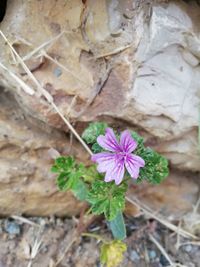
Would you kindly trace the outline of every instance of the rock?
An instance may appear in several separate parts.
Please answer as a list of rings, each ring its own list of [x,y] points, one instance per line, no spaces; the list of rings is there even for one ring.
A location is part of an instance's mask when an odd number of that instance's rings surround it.
[[[200,232],[200,215],[198,211],[199,204],[199,200],[197,200],[195,204],[194,202],[193,208],[187,213],[183,216],[183,224],[185,229],[191,233],[192,233],[198,236]]]
[[[46,253],[48,252],[48,246],[43,246],[41,249],[41,253],[45,254]]]
[[[131,251],[129,256],[132,261],[135,262],[139,262],[140,261],[140,257],[138,253],[134,250]]]
[[[168,260],[162,255],[164,254],[161,254],[160,257],[160,264],[161,262],[162,266],[166,267],[171,265],[170,264]]]
[[[62,70],[59,68],[55,68],[54,70],[54,74],[57,78],[58,77],[62,75]]]
[[[178,220],[185,215],[189,219],[188,212],[193,210],[193,206],[195,206],[198,198],[199,183],[198,185],[199,176],[195,176],[194,174],[187,175],[180,172],[171,171],[171,173],[167,179],[159,185],[151,185],[143,183],[139,185],[132,183],[129,188],[128,194],[129,198],[137,199],[154,211],[158,211],[163,215],[170,220]],[[135,206],[132,207],[133,211],[132,213],[130,204],[129,206],[128,215],[135,214]],[[187,221],[191,226],[191,221]],[[192,228],[188,231],[192,232]]]
[[[152,262],[151,265],[153,267],[162,267],[162,265],[158,262]]]
[[[101,263],[102,262],[98,261],[97,260],[96,267],[102,267]]]
[[[79,158],[82,148],[73,141],[73,146],[70,151],[69,139],[60,132],[49,127],[43,126],[43,132],[38,126],[39,122],[32,120],[32,122],[28,121],[24,116],[16,102],[10,95],[1,92],[0,97],[0,165],[1,170],[0,177],[0,215],[21,214],[42,216],[55,215],[76,215],[79,211],[81,206],[71,194],[58,192],[55,182],[55,176],[49,171],[53,161],[50,157],[48,152],[50,148],[55,148],[61,153],[66,155],[69,153],[76,154]]]
[[[46,220],[42,218],[38,217],[40,218],[37,218],[38,225],[39,223],[41,227],[47,226],[46,225]]]
[[[154,147],[170,159],[171,164],[177,168],[195,171],[200,171],[197,137],[199,96],[200,54],[199,46],[200,42],[199,36],[200,30],[197,18],[200,16],[200,8],[194,0],[188,3],[181,1],[139,1],[135,4],[128,0],[120,2],[113,0],[108,3],[104,0],[88,0],[86,7],[81,0],[70,1],[66,4],[64,0],[58,2],[48,0],[48,4],[44,6],[42,1],[24,1],[17,0],[8,2],[6,15],[1,25],[1,29],[21,56],[36,78],[59,108],[63,114],[78,122],[95,120],[103,117],[117,124],[121,121],[121,127],[135,128],[145,135],[147,143]],[[10,59],[13,53],[1,37],[0,42],[0,61],[4,64],[0,66],[1,84],[13,92],[21,106],[28,115],[36,118],[56,128],[68,130],[58,115],[41,95],[41,91],[34,83],[30,75],[26,75],[20,64],[14,64]],[[21,82],[12,76],[11,71],[17,75]]]
[[[11,235],[19,235],[21,231],[20,228],[19,223],[18,225],[15,221],[11,221],[7,220],[5,223],[5,231]]]
[[[156,257],[157,256],[155,251],[153,250],[149,250],[151,251],[148,251],[149,258],[152,260],[154,260]]]
[[[190,245],[186,245],[184,248],[185,251],[189,253],[190,252],[192,251],[192,246]]]

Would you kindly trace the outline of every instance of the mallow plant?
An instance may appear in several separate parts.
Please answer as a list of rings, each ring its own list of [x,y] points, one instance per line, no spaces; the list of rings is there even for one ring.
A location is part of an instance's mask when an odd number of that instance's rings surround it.
[[[90,235],[98,238],[102,243],[100,257],[102,263],[109,267],[115,267],[123,260],[123,254],[126,250],[126,246],[123,241],[126,237],[126,232],[123,213],[125,206],[125,197],[130,181],[140,184],[143,180],[155,185],[161,183],[168,175],[168,160],[150,148],[145,146],[143,138],[133,131],[125,130],[120,133],[110,128],[106,123],[98,122],[90,124],[84,131],[82,135],[83,139],[91,149],[93,153],[91,157],[91,165],[86,167],[83,163],[78,162],[71,156],[62,156],[57,158],[51,169],[52,172],[57,173],[57,185],[60,191],[64,191],[71,190],[75,196],[81,201],[86,201],[90,207],[89,211],[95,215],[103,215],[113,236],[113,241],[106,241],[99,236],[92,234]]]

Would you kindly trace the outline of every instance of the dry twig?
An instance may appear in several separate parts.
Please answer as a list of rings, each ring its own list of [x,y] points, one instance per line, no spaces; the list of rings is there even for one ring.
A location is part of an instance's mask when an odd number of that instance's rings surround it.
[[[160,251],[170,264],[170,266],[174,266],[174,264],[165,250],[162,246],[153,236],[154,235],[149,234],[149,238],[157,247]]]
[[[33,262],[33,261],[39,252],[39,250],[41,246],[42,242],[42,238],[40,238],[41,231],[41,227],[38,232],[38,234],[36,238],[33,246],[31,250],[30,260],[27,266],[27,267],[31,267]]]
[[[62,32],[56,36],[49,40],[43,43],[32,51],[25,56],[24,56],[22,60],[24,61],[29,59],[39,52],[40,51],[45,47],[51,45],[61,37],[65,32],[64,30],[63,32]]]
[[[28,219],[21,216],[18,216],[14,215],[10,217],[16,220],[18,220],[22,222],[33,226],[40,227],[40,225]]]
[[[29,86],[21,79],[13,72],[6,67],[6,66],[1,63],[0,62],[0,67],[10,75],[14,81],[18,83],[16,84],[20,84],[19,85],[26,93],[30,95],[34,95],[34,93],[35,93],[33,89]]]

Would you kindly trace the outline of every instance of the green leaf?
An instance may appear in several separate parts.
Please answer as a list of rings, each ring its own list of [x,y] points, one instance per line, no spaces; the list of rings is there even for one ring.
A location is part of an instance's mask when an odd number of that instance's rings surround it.
[[[144,144],[144,139],[138,134],[134,131],[131,131],[131,135],[133,139],[137,142],[138,146],[144,146],[144,145],[143,142]]]
[[[60,191],[66,191],[70,189],[78,182],[79,176],[74,173],[60,173],[58,177],[57,178],[57,185]]]
[[[90,123],[89,125],[84,131],[82,135],[82,137],[85,141],[88,144],[92,144],[96,143],[96,140],[99,135],[103,135],[105,133],[105,129],[109,126],[105,123],[101,122],[93,122],[95,123]]]
[[[104,150],[97,142],[93,144],[91,148],[93,152],[93,153],[97,154],[95,153],[99,153],[103,151]]]
[[[140,175],[138,179],[137,178],[137,182],[140,182],[145,179],[146,180],[153,184],[158,184],[162,182],[168,175],[169,174],[168,165],[168,160],[164,157],[150,148],[145,148],[140,156],[145,160],[145,167],[140,169]]]
[[[60,172],[59,171],[59,168],[55,165],[54,164],[51,168],[51,172],[56,173]]]
[[[122,240],[126,238],[126,229],[123,216],[122,212],[120,211],[114,219],[109,222],[109,226],[112,232],[114,238],[120,240]]]
[[[153,184],[158,184],[162,182],[168,175],[169,174],[168,165],[168,160],[164,157],[150,148],[144,146],[144,142],[143,138],[136,133],[132,131],[132,137],[137,141],[138,145],[134,153],[135,154],[143,158],[145,162],[145,166],[144,167],[140,169],[140,174],[137,180],[137,183],[141,183],[144,179]]]
[[[109,243],[103,243],[103,245],[101,247],[100,256],[100,260],[102,264],[106,264],[107,267],[115,267],[119,265],[123,260],[123,255],[124,253],[127,249],[126,244],[119,240],[115,240]]]
[[[55,164],[52,166],[51,171],[55,173],[68,172],[74,167],[75,163],[75,161],[73,157],[67,157],[61,156],[63,157],[60,157],[55,160]]]
[[[87,187],[85,183],[81,179],[84,175],[87,170],[83,164],[82,163],[78,164],[75,161],[72,157],[60,157],[55,160],[55,164],[52,166],[51,171],[59,174],[58,175],[56,182],[58,187],[60,191],[64,191],[71,190],[74,194],[79,200],[85,200],[87,196]]]
[[[91,204],[92,211],[93,213],[98,215],[104,213],[105,216],[108,221],[113,220],[122,209],[123,211],[125,204],[125,195],[127,188],[127,184],[124,182],[117,186],[114,182],[111,182],[107,183],[103,181],[98,181],[98,180],[93,182],[92,187],[92,188],[89,192],[87,197],[87,201]]]
[[[88,189],[86,185],[83,181],[79,179],[77,182],[72,185],[71,189],[73,193],[78,199],[82,201],[85,200],[86,200],[88,192]]]
[[[141,136],[136,133],[137,132],[132,131],[131,134],[132,138],[137,142],[137,147],[135,151],[134,150],[134,154],[139,155],[139,156],[143,153],[145,149],[144,144],[144,140]]]
[[[60,191],[64,191],[68,189],[68,183],[67,185],[68,178],[67,174],[63,173],[61,173],[57,178],[56,182],[58,187]]]

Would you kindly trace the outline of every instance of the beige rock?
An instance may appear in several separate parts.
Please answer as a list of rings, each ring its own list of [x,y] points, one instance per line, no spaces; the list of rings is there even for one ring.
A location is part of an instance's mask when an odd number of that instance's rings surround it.
[[[113,122],[124,121],[124,127],[135,127],[143,132],[147,139],[147,143],[153,144],[157,150],[167,156],[170,160],[172,165],[181,169],[200,171],[197,139],[199,92],[200,85],[199,78],[200,73],[199,60],[199,26],[197,18],[200,14],[200,8],[194,1],[187,4],[182,1],[172,1],[162,4],[166,1],[154,1],[149,5],[139,1],[135,3],[128,1],[108,1],[88,0],[86,6],[79,0],[66,2],[62,0],[56,1],[28,1],[22,2],[18,0],[8,3],[6,16],[1,25],[1,29],[18,52],[39,82],[51,95],[55,103],[65,115],[76,121],[89,121],[103,117],[115,119]],[[26,73],[4,40],[0,37],[0,60],[4,66],[0,65],[1,84],[13,91],[21,106],[28,114],[54,127],[67,130],[63,122],[41,95],[31,78]],[[35,93],[30,95],[29,89],[19,84],[9,71],[11,71],[31,88]]]
[[[54,214],[59,216],[64,215],[73,215],[79,213],[81,206],[70,193],[59,193],[55,183],[55,175],[49,171],[53,161],[49,155],[48,150],[53,148],[64,154],[72,153],[77,155],[80,160],[81,147],[77,146],[73,140],[73,145],[70,150],[69,139],[62,133],[49,127],[44,126],[42,131],[38,126],[31,123],[25,118],[14,99],[7,94],[1,93],[0,96],[0,166],[1,170],[0,175],[0,215],[7,215],[20,214],[45,216]]]
[[[168,178],[160,185],[150,185],[144,183],[138,186],[139,185],[131,184],[128,194],[129,198],[134,200],[136,197],[145,207],[145,205],[156,213],[157,212],[163,215],[171,221],[178,220],[184,216],[187,212],[192,211],[198,199],[199,185],[198,180],[199,176],[195,174],[188,174],[172,171]],[[129,204],[128,214],[136,217],[139,212],[134,206],[132,208]]]

